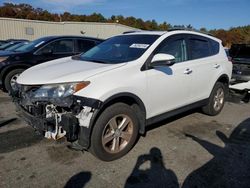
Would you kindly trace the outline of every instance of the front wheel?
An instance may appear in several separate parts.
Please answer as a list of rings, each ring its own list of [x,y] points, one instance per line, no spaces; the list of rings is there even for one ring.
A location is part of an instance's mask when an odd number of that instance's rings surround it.
[[[11,71],[6,75],[6,76],[4,80],[4,84],[5,88],[8,92],[11,92],[16,89],[16,81],[19,76],[24,70],[25,69],[15,69]]]
[[[91,143],[90,152],[98,158],[104,161],[111,161],[119,158],[125,155],[134,145],[136,141],[138,134],[138,122],[137,118],[135,114],[136,114],[131,107],[123,103],[118,103],[111,106],[104,110],[97,120],[94,127],[91,138]]]
[[[220,113],[224,106],[226,95],[226,88],[224,84],[220,82],[217,82],[214,87],[210,95],[208,104],[202,108],[202,110],[205,114],[209,115],[214,116]]]

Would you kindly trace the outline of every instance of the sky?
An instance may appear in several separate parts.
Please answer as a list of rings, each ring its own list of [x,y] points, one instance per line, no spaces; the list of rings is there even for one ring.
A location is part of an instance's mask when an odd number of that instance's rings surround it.
[[[75,14],[91,14],[95,12],[100,13],[106,17],[110,17],[113,15],[122,15],[126,17],[131,16],[145,20],[156,20],[159,24],[165,21],[173,25],[186,25],[190,24],[197,29],[204,27],[208,29],[228,29],[231,27],[250,25],[250,0],[0,0],[0,5],[5,2],[18,3],[26,3],[38,8],[42,8],[54,13],[62,13],[66,11]]]

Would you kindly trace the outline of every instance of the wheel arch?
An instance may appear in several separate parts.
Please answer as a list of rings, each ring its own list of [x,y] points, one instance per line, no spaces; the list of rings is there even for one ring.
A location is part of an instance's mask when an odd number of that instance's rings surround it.
[[[8,73],[13,70],[18,69],[27,69],[31,67],[30,65],[26,64],[14,64],[16,65],[11,65],[4,68],[1,72],[0,79],[1,77],[2,83],[2,87],[5,89],[4,81]]]
[[[219,82],[223,83],[225,87],[226,91],[226,97],[228,97],[229,91],[229,86],[230,80],[228,76],[229,75],[224,74],[222,75],[217,79],[216,83]]]
[[[115,94],[104,101],[99,109],[95,110],[90,122],[90,125],[91,129],[92,129],[97,119],[100,115],[107,107],[119,102],[125,103],[126,104],[132,107],[135,111],[138,118],[139,123],[140,127],[139,128],[139,132],[140,134],[144,134],[145,132],[145,127],[146,113],[146,109],[144,104],[140,98],[136,95],[131,93],[125,92],[123,93]]]
[[[224,84],[229,85],[229,80],[230,82],[228,75],[224,74],[222,75],[218,78],[216,82],[220,82]]]

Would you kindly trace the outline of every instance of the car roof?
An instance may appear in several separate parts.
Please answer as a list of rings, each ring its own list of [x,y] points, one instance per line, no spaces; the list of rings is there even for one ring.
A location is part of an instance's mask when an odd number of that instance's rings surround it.
[[[148,31],[138,30],[124,33],[124,35],[157,35],[161,36],[167,34],[190,34],[202,36],[212,39],[218,42],[221,42],[221,40],[206,33],[204,33],[196,31],[191,30],[177,29],[171,29],[167,31]]]
[[[80,36],[66,35],[63,35],[59,36],[47,36],[39,38],[42,40],[42,39],[47,41],[50,40],[65,38],[72,38],[87,39],[101,41],[103,41],[103,39],[91,37],[84,36]]]

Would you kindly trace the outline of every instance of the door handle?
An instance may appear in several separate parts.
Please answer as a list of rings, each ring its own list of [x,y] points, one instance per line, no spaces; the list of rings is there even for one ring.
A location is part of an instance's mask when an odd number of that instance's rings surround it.
[[[213,67],[217,69],[221,66],[218,64],[214,64],[214,66]]]
[[[193,71],[191,69],[187,68],[184,72],[184,74],[191,74]]]

